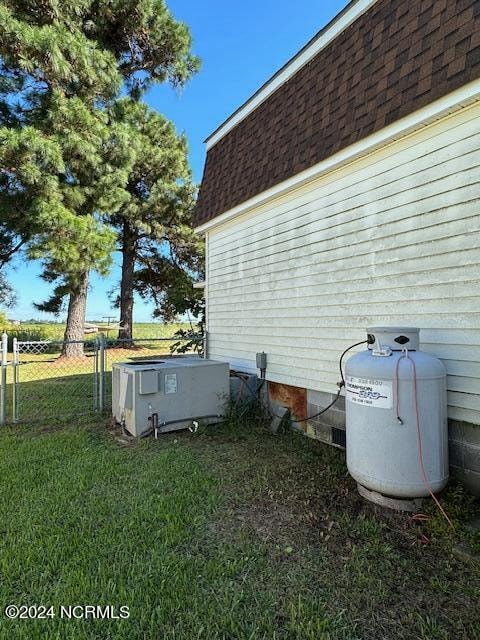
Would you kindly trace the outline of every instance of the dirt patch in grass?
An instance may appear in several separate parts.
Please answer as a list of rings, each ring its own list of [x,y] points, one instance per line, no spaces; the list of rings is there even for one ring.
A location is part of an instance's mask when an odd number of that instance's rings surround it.
[[[51,363],[51,364],[60,365],[64,367],[75,367],[76,365],[83,364],[89,362],[93,356],[93,354],[84,354],[80,355],[71,356],[61,355],[54,359],[47,361]]]
[[[420,639],[480,638],[480,613],[477,605],[480,594],[479,568],[466,566],[451,554],[454,542],[469,537],[465,525],[479,510],[479,503],[465,494],[460,486],[452,482],[441,500],[457,526],[453,533],[431,503],[426,500],[424,518],[387,510],[367,502],[358,495],[356,485],[347,472],[343,453],[294,433],[275,437],[257,430],[223,433],[219,431],[187,440],[218,480],[227,497],[224,509],[211,524],[210,533],[218,541],[240,541],[246,538],[261,546],[275,577],[270,587],[282,591],[282,580],[294,585],[309,598],[320,597],[329,616],[336,616],[341,610],[349,620],[349,634],[339,637]]]
[[[212,531],[219,533],[226,538],[241,527],[255,532],[263,542],[288,543],[292,537],[292,533],[298,526],[298,516],[286,505],[270,502],[264,499],[248,504],[241,504],[230,505],[227,519],[222,514],[222,518],[212,523]]]

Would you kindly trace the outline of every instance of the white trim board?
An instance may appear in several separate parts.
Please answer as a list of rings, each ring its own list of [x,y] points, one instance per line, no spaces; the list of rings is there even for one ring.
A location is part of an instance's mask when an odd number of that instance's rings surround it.
[[[362,157],[444,117],[458,110],[476,102],[480,101],[480,79],[472,82],[376,132],[336,153],[317,164],[266,190],[233,208],[195,228],[196,233],[204,233],[257,207],[274,198],[280,197],[310,181]]]
[[[205,140],[207,151],[240,122],[244,119],[282,85],[355,21],[364,13],[374,5],[378,0],[359,0],[342,12],[322,31],[281,69],[271,78]]]

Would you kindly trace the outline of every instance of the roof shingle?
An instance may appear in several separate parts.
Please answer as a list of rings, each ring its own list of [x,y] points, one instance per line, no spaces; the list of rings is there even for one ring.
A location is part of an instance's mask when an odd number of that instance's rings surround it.
[[[422,0],[411,2],[400,0],[380,0],[361,16],[216,143],[208,152],[196,210],[196,224],[200,225],[315,164],[355,142],[443,96],[480,76],[480,0]]]

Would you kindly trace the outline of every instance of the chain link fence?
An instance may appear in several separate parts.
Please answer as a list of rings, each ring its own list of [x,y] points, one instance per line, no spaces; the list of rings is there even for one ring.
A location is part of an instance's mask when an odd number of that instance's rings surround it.
[[[78,420],[91,415],[98,409],[98,356],[99,346],[97,341],[69,341],[68,345],[75,346],[74,355],[64,356],[67,343],[60,341],[41,341],[21,342],[14,341],[13,354],[13,373],[11,401],[13,422],[52,421],[67,421]]]
[[[190,346],[187,355],[201,355],[203,338],[147,338],[128,340],[107,340],[101,335],[93,339],[81,341],[60,341],[52,340],[20,341],[13,339],[12,351],[8,354],[7,337],[4,333],[0,345],[0,425],[9,422],[17,423],[42,422],[48,423],[75,422],[104,414],[111,410],[111,370],[114,362],[172,357],[171,346],[180,341]]]

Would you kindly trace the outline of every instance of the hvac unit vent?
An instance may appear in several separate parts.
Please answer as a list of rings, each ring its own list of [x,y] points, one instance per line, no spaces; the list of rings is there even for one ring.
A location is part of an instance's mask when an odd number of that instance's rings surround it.
[[[344,429],[332,426],[325,423],[310,423],[314,434],[315,439],[326,444],[332,445],[341,449],[345,449],[346,445],[346,435]]]
[[[345,430],[340,429],[333,426],[331,430],[332,434],[332,444],[333,444],[344,449],[345,449],[346,445],[346,434]]]
[[[140,436],[155,428],[159,432],[183,429],[191,425],[193,420],[205,420],[214,423],[224,412],[224,408],[229,396],[229,364],[205,359],[181,357],[162,360],[115,363],[112,368],[112,412],[116,421],[122,424],[133,436]]]

